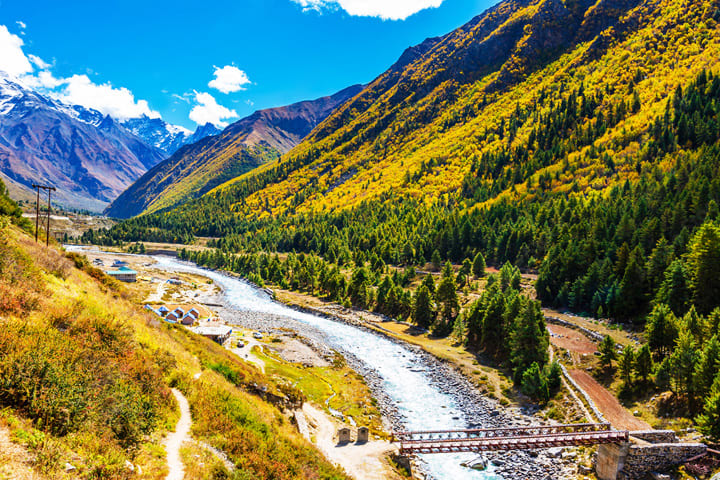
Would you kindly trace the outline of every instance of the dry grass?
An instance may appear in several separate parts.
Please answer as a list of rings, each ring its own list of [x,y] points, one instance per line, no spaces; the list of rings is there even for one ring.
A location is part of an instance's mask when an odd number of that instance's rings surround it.
[[[285,385],[279,385],[213,342],[161,321],[133,303],[135,294],[87,264],[82,258],[37,245],[13,226],[1,230],[0,281],[4,306],[0,327],[0,404],[10,425],[12,441],[26,452],[30,470],[44,471],[49,478],[63,478],[64,462],[69,461],[76,467],[75,478],[128,478],[136,475],[125,466],[128,461],[142,469],[144,478],[161,479],[166,473],[161,435],[175,424],[178,415],[168,385],[177,385],[190,400],[195,422],[194,436],[226,452],[233,462],[240,463],[250,478],[265,479],[313,478],[334,479],[346,478],[295,432],[277,407],[262,399],[274,395],[279,399],[294,392]],[[199,381],[192,380],[194,374],[208,368]],[[23,467],[15,461],[20,476]]]

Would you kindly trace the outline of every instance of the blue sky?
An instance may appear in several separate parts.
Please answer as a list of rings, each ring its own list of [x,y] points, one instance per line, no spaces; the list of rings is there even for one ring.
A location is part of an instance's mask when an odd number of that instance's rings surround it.
[[[497,0],[246,0],[220,1],[110,0],[102,1],[0,0],[0,51],[0,69],[25,77],[27,83],[48,90],[69,102],[86,104],[119,116],[130,117],[149,112],[163,117],[166,121],[192,129],[206,121],[229,123],[260,109],[327,95],[353,84],[369,82],[392,64],[406,48],[428,37],[445,34],[491,6]]]

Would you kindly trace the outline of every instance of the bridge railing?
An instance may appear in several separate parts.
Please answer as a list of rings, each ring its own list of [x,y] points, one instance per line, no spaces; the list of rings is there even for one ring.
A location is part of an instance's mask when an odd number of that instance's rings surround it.
[[[441,430],[433,430],[395,433],[393,436],[395,440],[405,443],[415,443],[493,438],[501,438],[527,436],[540,436],[577,433],[611,431],[610,423],[586,423],[584,424],[572,424],[540,426],[511,427],[487,429]]]
[[[461,439],[451,440],[446,439],[427,441],[419,441],[402,442],[400,446],[401,454],[443,453],[476,452],[506,450],[519,450],[558,447],[563,447],[609,443],[628,442],[629,431],[621,431],[607,430],[605,431],[589,431],[541,435],[511,436],[488,438]]]

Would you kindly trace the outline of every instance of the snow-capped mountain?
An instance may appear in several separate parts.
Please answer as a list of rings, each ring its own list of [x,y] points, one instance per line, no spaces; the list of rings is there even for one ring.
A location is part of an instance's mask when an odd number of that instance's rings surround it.
[[[160,118],[150,118],[144,115],[140,117],[126,120],[121,123],[125,128],[144,140],[149,144],[163,151],[168,157],[175,153],[180,148],[185,145],[194,143],[206,137],[219,134],[222,130],[211,124],[201,125],[193,132],[183,127],[175,125],[169,124]]]
[[[14,78],[0,72],[0,173],[18,184],[29,188],[34,183],[52,184],[58,189],[54,197],[59,204],[71,207],[100,211],[146,171],[165,158],[165,153],[134,134],[113,119],[95,110],[79,106],[69,106],[36,91]]]
[[[183,127],[169,124],[160,118],[153,118],[143,115],[142,117],[129,119],[122,122],[124,127],[153,146],[163,151],[167,156],[171,155],[181,147],[187,143],[193,132]]]

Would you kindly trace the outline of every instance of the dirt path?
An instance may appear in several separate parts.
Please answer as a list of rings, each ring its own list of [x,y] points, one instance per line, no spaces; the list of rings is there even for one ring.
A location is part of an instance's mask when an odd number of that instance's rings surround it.
[[[302,411],[307,422],[306,428],[307,432],[306,437],[309,441],[314,435],[316,446],[330,461],[340,466],[354,478],[358,480],[392,480],[399,479],[398,475],[390,468],[384,460],[385,455],[394,448],[389,442],[372,440],[365,444],[350,443],[339,447],[334,437],[338,424],[328,415],[319,409],[305,402]]]
[[[0,426],[0,480],[45,480],[46,477],[34,471],[31,465],[32,457],[30,453],[21,446],[12,442],[10,438],[10,432],[4,427]]]
[[[617,429],[638,430],[646,430],[651,429],[650,425],[640,419],[635,417],[621,405],[616,397],[601,385],[591,376],[587,372],[580,370],[569,370],[568,373],[573,379],[590,397],[600,411],[611,424]]]
[[[181,416],[176,426],[175,432],[170,433],[165,442],[167,454],[167,460],[169,472],[165,480],[183,480],[185,471],[184,465],[181,460],[180,453],[180,447],[184,442],[192,440],[189,434],[192,422],[189,405],[183,394],[178,389],[171,389],[180,407]]]

